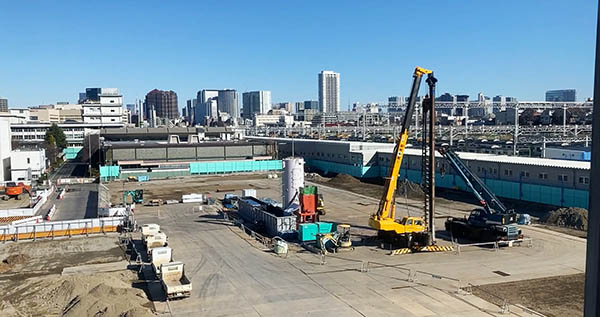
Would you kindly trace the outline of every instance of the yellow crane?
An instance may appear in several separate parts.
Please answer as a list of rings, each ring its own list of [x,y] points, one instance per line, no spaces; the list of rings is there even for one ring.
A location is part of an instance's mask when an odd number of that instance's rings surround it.
[[[428,76],[426,81],[431,89],[437,81],[433,75],[433,71],[416,66],[413,76],[413,82],[399,137],[396,142],[394,150],[394,158],[391,163],[389,171],[389,175],[386,179],[383,196],[380,201],[377,213],[371,215],[369,222],[369,226],[378,230],[378,237],[397,244],[401,244],[411,248],[414,245],[424,245],[428,242],[427,235],[427,225],[424,219],[420,217],[404,217],[401,219],[395,219],[395,195],[397,188],[398,176],[402,162],[404,152],[408,138],[408,131],[415,107],[421,81],[424,75]]]

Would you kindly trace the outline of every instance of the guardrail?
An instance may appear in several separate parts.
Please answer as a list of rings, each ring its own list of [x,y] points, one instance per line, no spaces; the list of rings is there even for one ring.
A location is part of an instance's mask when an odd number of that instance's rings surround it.
[[[57,185],[74,184],[82,184],[93,183],[95,180],[95,178],[61,178],[55,181]]]
[[[465,248],[474,247],[478,247],[491,246],[493,251],[498,251],[500,246],[507,246],[511,247],[516,244],[520,245],[523,243],[527,243],[527,247],[533,247],[533,240],[530,238],[522,238],[522,239],[506,241],[501,241],[483,242],[479,243],[461,244],[457,243],[453,241],[453,247],[457,254],[461,255],[461,249]]]
[[[24,239],[53,238],[62,236],[85,235],[100,233],[115,232],[124,224],[125,217],[109,217],[105,218],[100,218],[82,219],[62,221],[53,221],[38,223],[26,223],[15,225],[10,225],[0,226],[0,240],[4,243],[11,240],[16,241]]]

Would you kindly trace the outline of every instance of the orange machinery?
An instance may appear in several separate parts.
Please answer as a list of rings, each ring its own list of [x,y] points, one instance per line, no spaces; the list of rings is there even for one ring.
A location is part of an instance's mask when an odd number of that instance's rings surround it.
[[[25,184],[21,182],[17,183],[13,182],[7,182],[5,188],[5,193],[4,200],[7,200],[11,198],[15,198],[16,200],[20,200],[23,193],[26,192],[31,196],[31,186],[25,185]]]

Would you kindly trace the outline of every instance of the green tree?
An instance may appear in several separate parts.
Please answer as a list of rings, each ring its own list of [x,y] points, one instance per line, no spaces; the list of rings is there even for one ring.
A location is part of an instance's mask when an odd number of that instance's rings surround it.
[[[57,148],[55,138],[53,135],[50,135],[46,134],[46,142],[45,147],[46,151],[46,155],[52,164],[56,163],[57,153],[58,155]]]
[[[67,147],[67,143],[65,134],[61,128],[56,125],[58,124],[53,123],[46,133],[45,139],[47,144],[50,144],[50,138],[54,139],[53,140],[53,143],[57,148],[61,150]]]

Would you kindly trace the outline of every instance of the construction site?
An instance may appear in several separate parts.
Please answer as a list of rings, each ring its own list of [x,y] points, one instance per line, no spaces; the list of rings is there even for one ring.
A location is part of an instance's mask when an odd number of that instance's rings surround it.
[[[23,211],[19,218],[7,218],[0,227],[0,290],[4,295],[0,302],[0,313],[4,316],[43,315],[94,316],[238,316],[332,315],[343,316],[582,316],[586,241],[584,233],[587,228],[587,213],[584,209],[564,208],[538,216],[533,207],[510,209],[452,148],[434,143],[434,112],[429,110],[434,98],[424,100],[420,183],[399,177],[411,119],[405,119],[386,173],[381,183],[367,183],[344,173],[312,173],[301,156],[281,157],[253,172],[233,172],[151,179],[141,175],[93,184],[73,184],[84,180],[58,180],[62,185],[38,194],[45,199],[37,210]],[[442,157],[468,190],[455,199],[450,195],[436,196],[436,157]],[[405,118],[411,118],[422,77],[426,77],[430,96],[435,96],[436,79],[431,71],[417,67]],[[19,190],[34,191],[22,185]],[[6,209],[7,216],[17,213]]]

